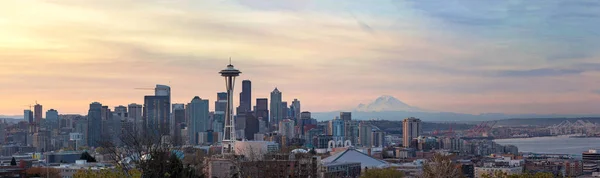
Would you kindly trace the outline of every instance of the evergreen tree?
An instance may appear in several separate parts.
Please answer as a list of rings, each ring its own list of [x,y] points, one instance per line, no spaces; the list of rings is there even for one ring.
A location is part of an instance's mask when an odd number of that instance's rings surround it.
[[[10,164],[12,166],[16,166],[17,164],[16,160],[13,156]]]

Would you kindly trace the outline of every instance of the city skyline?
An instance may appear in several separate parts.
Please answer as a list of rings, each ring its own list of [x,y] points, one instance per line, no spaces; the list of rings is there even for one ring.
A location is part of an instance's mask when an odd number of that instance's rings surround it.
[[[417,2],[357,1],[340,4],[330,1],[308,1],[286,0],[267,5],[256,0],[202,2],[182,1],[176,2],[144,1],[143,5],[135,1],[6,1],[0,2],[0,57],[3,63],[0,67],[0,93],[4,94],[0,103],[0,115],[21,115],[36,100],[46,108],[53,108],[61,113],[86,114],[91,103],[96,101],[111,107],[133,103],[143,104],[145,96],[153,93],[133,89],[163,84],[172,87],[172,103],[188,103],[195,95],[214,103],[217,92],[224,92],[222,79],[216,75],[230,56],[237,67],[245,70],[239,80],[251,79],[253,98],[270,98],[269,93],[276,87],[284,94],[282,100],[291,103],[294,97],[302,101],[302,109],[313,112],[351,110],[361,103],[366,103],[382,95],[391,95],[411,105],[430,110],[467,113],[599,114],[596,108],[600,103],[600,83],[594,82],[600,75],[598,35],[589,29],[596,29],[600,13],[588,7],[599,7],[600,3],[579,1],[564,2],[551,0],[544,3],[459,1],[453,2],[421,1]],[[237,81],[235,97],[241,90],[241,83]],[[240,105],[235,99],[234,106]]]

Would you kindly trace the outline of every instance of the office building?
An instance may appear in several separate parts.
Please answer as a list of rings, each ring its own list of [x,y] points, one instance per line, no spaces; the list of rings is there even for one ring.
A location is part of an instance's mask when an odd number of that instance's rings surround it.
[[[600,172],[600,150],[596,150],[592,149],[587,152],[582,153],[583,169],[583,173],[589,175],[590,175],[595,172]]]
[[[260,131],[260,123],[258,119],[252,114],[248,114],[244,117],[246,117],[245,128],[244,130],[245,134],[244,134],[247,140],[255,140],[254,135]]]
[[[227,105],[227,93],[225,92],[220,92],[218,93],[217,94],[217,101],[215,101],[215,111],[213,116],[212,125],[212,129],[216,132],[223,132],[225,116],[225,113]]]
[[[126,120],[128,117],[127,107],[121,105],[114,108],[114,114],[115,114],[121,118],[122,120]]]
[[[372,134],[372,147],[384,147],[386,146],[385,137],[386,136],[384,131],[373,131]]]
[[[43,127],[45,127],[50,131],[57,129],[59,129],[59,115],[57,110],[51,109],[46,112],[46,126]]]
[[[313,123],[313,121],[311,117],[311,113],[307,111],[303,112],[302,112],[297,116],[299,116],[297,120],[296,121],[299,128],[300,135],[305,135],[306,128],[305,127],[309,125],[316,125],[316,123]],[[291,107],[290,110],[292,110]],[[293,107],[293,104],[292,105]]]
[[[182,125],[186,125],[185,120],[186,116],[185,105],[183,104],[173,104],[172,113],[172,127],[171,134],[173,139],[173,143],[176,145],[180,145],[183,143],[183,139],[181,133],[181,131]]]
[[[281,108],[282,104],[282,93],[276,88],[271,92],[270,105],[270,120],[269,122],[272,128],[277,128],[279,123],[283,118],[284,114],[280,112],[284,109]]]
[[[237,109],[237,115],[245,114],[246,113],[251,111],[252,109],[251,101],[252,101],[251,85],[251,81],[249,80],[243,80],[242,83],[242,91],[240,94],[240,101],[239,106]]]
[[[133,103],[128,105],[128,117],[133,124],[133,131],[137,134],[141,134],[144,127],[143,114],[143,105],[135,104],[137,103]]]
[[[24,110],[24,121],[28,121],[30,124],[34,122],[33,112],[30,110]]]
[[[43,117],[43,106],[39,104],[35,103],[37,104],[34,107],[34,118],[35,122],[39,124],[39,122],[40,124]]]
[[[291,104],[290,106],[290,110],[291,116],[297,123],[297,120],[301,119],[301,113],[302,113],[301,109],[301,105],[299,100],[298,99],[294,99]]]
[[[345,125],[343,120],[339,119],[336,118],[336,119],[330,121],[331,133],[333,140],[338,141],[344,141],[345,131]]]
[[[403,120],[403,146],[407,148],[408,148],[412,145],[409,144],[413,141],[412,140],[418,137],[422,134],[422,127],[421,120],[416,118],[411,117]]]
[[[192,99],[192,101],[188,104],[188,108],[187,108],[189,116],[189,120],[187,125],[189,140],[188,142],[192,145],[198,144],[198,133],[202,132],[206,132],[208,127],[209,111],[209,101],[201,99],[201,98],[197,96]]]
[[[102,106],[101,111],[101,117],[103,121],[106,120],[108,120],[111,116],[111,112],[113,111],[109,111],[111,110],[107,107],[109,106]]]
[[[254,109],[254,113],[257,119],[261,119],[263,120],[268,124],[269,119],[268,100],[267,98],[257,98],[256,101],[256,105]]]
[[[348,121],[352,120],[351,113],[352,112],[340,112],[340,114],[339,118],[344,121]]]
[[[98,141],[99,142],[101,138],[102,132],[102,120],[101,116],[102,108],[102,104],[101,104],[97,102],[94,102],[90,104],[90,105],[87,118],[88,123],[87,124],[87,146],[94,147],[98,147],[99,145]]]
[[[170,109],[171,105],[169,100],[169,96],[145,96],[143,118],[145,129],[144,127],[144,132],[146,136],[151,136],[154,138],[159,138],[163,135],[168,135],[170,132],[169,123],[170,113]]]
[[[349,140],[353,144],[354,144],[358,143],[359,133],[359,126],[357,121],[347,120],[341,120],[344,121],[344,133],[345,131],[344,137],[345,141]]]
[[[282,102],[281,103],[281,108],[280,106],[281,110],[280,113],[284,114],[280,117],[282,117],[282,119],[287,119],[292,117],[289,117],[289,109],[287,104],[288,103],[284,101]]]
[[[293,121],[289,119],[284,119],[286,120],[282,120],[279,125],[279,133],[283,136],[289,139],[295,138],[294,137],[294,121]]]
[[[372,126],[368,123],[364,122],[360,122],[359,125],[359,130],[360,134],[359,135],[360,145],[364,147],[371,147],[373,144]]]

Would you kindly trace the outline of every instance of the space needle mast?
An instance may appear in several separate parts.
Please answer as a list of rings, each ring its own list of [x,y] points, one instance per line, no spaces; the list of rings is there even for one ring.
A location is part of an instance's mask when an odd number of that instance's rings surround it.
[[[234,121],[232,117],[233,109],[233,91],[235,82],[235,78],[240,75],[240,71],[234,68],[234,67],[231,63],[231,57],[230,61],[226,68],[220,71],[221,76],[225,78],[226,83],[227,95],[227,105],[225,115],[224,130],[224,134],[222,142],[223,147],[222,154],[229,153],[233,153],[232,149],[233,150],[236,139],[235,134],[235,125]]]

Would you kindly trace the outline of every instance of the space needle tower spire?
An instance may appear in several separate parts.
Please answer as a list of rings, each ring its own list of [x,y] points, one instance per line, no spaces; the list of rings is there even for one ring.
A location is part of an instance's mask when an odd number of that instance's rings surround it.
[[[234,129],[235,124],[232,116],[233,110],[233,91],[235,82],[235,78],[240,75],[240,71],[234,68],[234,67],[231,63],[231,57],[229,63],[226,68],[220,71],[221,76],[225,78],[227,93],[227,105],[225,115],[224,130],[224,134],[222,142],[223,148],[223,154],[229,153],[233,153],[232,149],[233,150],[236,139],[235,134],[235,127]]]

